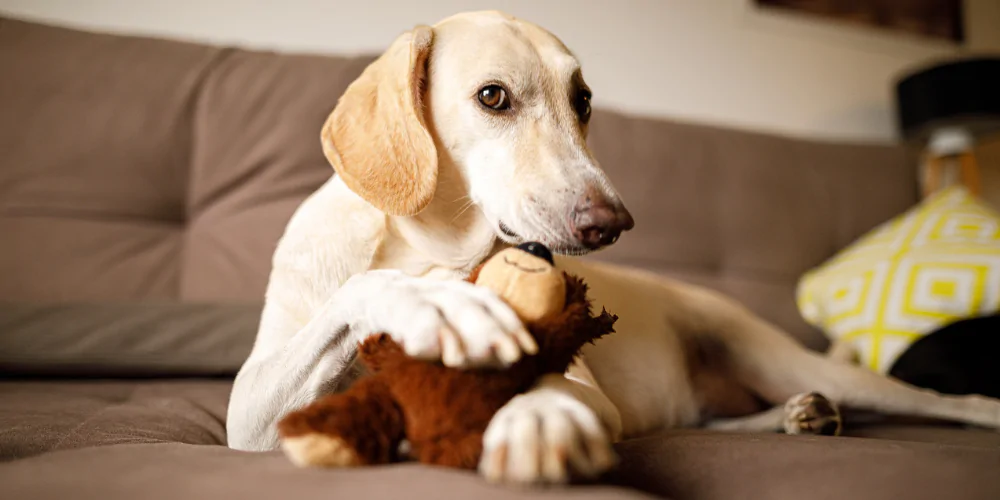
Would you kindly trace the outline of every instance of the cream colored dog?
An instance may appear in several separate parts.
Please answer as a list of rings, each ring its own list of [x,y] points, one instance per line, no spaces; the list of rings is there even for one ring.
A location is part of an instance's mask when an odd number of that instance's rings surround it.
[[[340,389],[357,377],[352,364],[359,340],[375,332],[388,331],[412,355],[441,360],[452,367],[510,363],[536,348],[513,313],[495,294],[459,280],[488,256],[511,244],[533,239],[561,254],[580,254],[612,243],[633,224],[620,198],[585,145],[591,98],[576,58],[555,36],[532,24],[495,12],[461,14],[405,33],[348,88],[322,130],[322,146],[337,174],[305,201],[291,219],[275,253],[258,338],[235,383],[228,415],[229,446],[243,450],[270,450],[279,446],[274,425],[281,416],[324,393]],[[566,376],[548,377],[530,392],[514,399],[496,415],[486,434],[480,471],[490,480],[522,483],[563,482],[572,476],[594,476],[614,465],[612,442],[664,428],[701,425],[736,430],[830,431],[823,426],[837,416],[817,392],[846,407],[944,418],[1000,428],[1000,402],[976,396],[954,397],[923,391],[811,352],[739,305],[713,292],[635,271],[559,257],[557,264],[587,278],[597,303],[620,316],[615,333],[592,346]],[[773,405],[789,404],[758,414],[757,396]]]

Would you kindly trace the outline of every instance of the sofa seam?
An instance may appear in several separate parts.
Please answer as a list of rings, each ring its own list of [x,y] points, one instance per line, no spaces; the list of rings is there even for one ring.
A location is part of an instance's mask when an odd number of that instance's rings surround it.
[[[47,452],[59,451],[61,446],[69,439],[78,433],[85,425],[113,408],[119,407],[126,403],[131,401],[134,397],[140,386],[136,386],[131,389],[127,397],[123,400],[114,402],[103,407],[99,410],[85,418],[72,429],[59,439]]]

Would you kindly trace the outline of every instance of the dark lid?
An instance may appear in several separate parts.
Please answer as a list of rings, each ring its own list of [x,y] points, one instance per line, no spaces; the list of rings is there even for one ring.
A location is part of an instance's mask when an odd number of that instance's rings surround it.
[[[924,140],[934,128],[950,125],[962,125],[975,134],[1000,130],[1000,57],[975,57],[936,64],[909,74],[896,83],[896,97],[898,126],[906,139]]]

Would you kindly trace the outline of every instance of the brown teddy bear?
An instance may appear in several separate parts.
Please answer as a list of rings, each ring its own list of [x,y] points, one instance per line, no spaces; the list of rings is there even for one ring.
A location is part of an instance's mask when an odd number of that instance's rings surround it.
[[[527,243],[500,252],[473,271],[468,281],[491,288],[518,314],[538,345],[538,354],[526,355],[507,368],[458,369],[410,357],[386,334],[374,335],[363,342],[358,355],[371,375],[363,376],[345,392],[329,395],[285,416],[277,425],[283,451],[295,465],[338,467],[382,464],[404,459],[397,451],[404,440],[410,442],[410,456],[423,463],[475,470],[482,452],[482,437],[492,416],[513,397],[529,389],[544,374],[565,372],[582,346],[612,332],[617,317],[602,310],[601,315],[593,316],[585,282],[556,268],[549,250],[539,243]]]

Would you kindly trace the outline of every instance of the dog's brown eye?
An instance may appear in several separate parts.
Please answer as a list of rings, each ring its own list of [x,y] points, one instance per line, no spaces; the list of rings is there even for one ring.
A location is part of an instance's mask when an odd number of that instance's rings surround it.
[[[591,106],[591,99],[592,95],[590,91],[583,88],[576,97],[574,105],[577,113],[581,120],[585,123],[589,120],[592,111]]]
[[[503,88],[497,85],[490,85],[483,88],[479,91],[478,97],[481,104],[493,110],[504,110],[509,108],[510,106],[509,100],[506,92]]]

